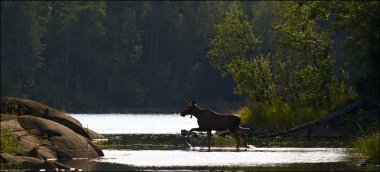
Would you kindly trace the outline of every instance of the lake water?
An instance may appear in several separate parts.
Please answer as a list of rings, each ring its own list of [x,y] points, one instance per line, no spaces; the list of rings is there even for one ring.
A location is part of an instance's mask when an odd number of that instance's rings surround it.
[[[178,114],[69,114],[73,117],[80,121],[84,127],[87,127],[99,133],[104,134],[179,134],[182,129],[189,129],[197,127],[197,121],[194,116],[191,120],[189,116],[183,117]]]
[[[65,162],[65,164],[87,171],[378,171],[380,167],[361,167],[352,162],[346,153],[346,149],[340,148],[254,148],[236,151],[233,147],[212,149],[209,153],[205,147],[191,149],[185,150],[109,150],[103,150],[105,156],[97,159],[89,160],[73,160]]]
[[[203,167],[220,167],[227,166],[231,167],[238,166],[250,167],[263,166],[283,165],[297,163],[315,163],[338,162],[344,162],[348,161],[348,157],[342,149],[328,148],[254,148],[245,150],[235,151],[235,148],[231,147],[230,148],[218,149],[208,152],[206,148],[201,148],[189,150],[104,150],[105,157],[96,161],[122,164],[140,167],[190,167],[194,166]]]
[[[207,147],[187,147],[171,149],[129,149],[107,149],[103,150],[105,156],[97,159],[87,160],[72,160],[64,163],[86,171],[123,171],[148,170],[179,171],[206,170],[217,171],[221,170],[234,171],[263,171],[272,170],[277,171],[281,170],[294,171],[327,171],[349,171],[358,170],[363,171],[378,170],[380,168],[358,167],[350,158],[346,148],[314,148],[292,147],[258,147],[242,148],[238,151],[232,147],[213,147],[211,151],[207,151]],[[182,117],[178,114],[71,114],[71,116],[79,120],[83,126],[87,127],[102,134],[134,135],[139,134],[152,135],[152,137],[163,136],[169,134],[176,135],[175,139],[181,141],[185,138],[179,136],[181,129],[188,129],[197,127],[196,118],[189,119],[190,116]],[[193,140],[202,139],[201,137],[193,138]]]

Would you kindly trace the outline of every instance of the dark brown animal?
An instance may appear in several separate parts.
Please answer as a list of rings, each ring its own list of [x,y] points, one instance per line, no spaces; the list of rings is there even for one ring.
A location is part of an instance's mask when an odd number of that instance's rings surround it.
[[[197,118],[199,127],[197,128],[192,128],[188,134],[186,140],[190,145],[191,143],[189,139],[191,132],[196,131],[207,131],[208,139],[208,148],[210,151],[211,141],[211,130],[220,131],[229,130],[234,138],[235,138],[237,143],[236,147],[238,150],[240,143],[240,138],[239,134],[243,134],[245,136],[243,140],[244,140],[244,146],[249,148],[247,144],[247,140],[249,128],[240,128],[240,121],[241,121],[240,117],[233,115],[223,115],[207,109],[203,109],[198,107],[193,100],[191,104],[187,104],[185,109],[181,112],[181,116],[185,117],[185,116],[190,114],[192,118],[193,114]]]

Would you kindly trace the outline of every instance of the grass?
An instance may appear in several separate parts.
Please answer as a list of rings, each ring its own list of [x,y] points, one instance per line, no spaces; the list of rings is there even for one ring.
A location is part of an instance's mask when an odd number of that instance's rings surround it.
[[[310,121],[321,117],[327,113],[327,110],[321,109],[317,109],[310,107],[306,107],[292,108],[289,104],[285,103],[276,105],[272,105],[264,103],[254,103],[256,104],[251,104],[246,107],[241,108],[237,113],[239,114],[242,119],[242,123],[249,124],[256,127],[268,129],[279,130],[290,128],[301,124],[302,123]]]
[[[19,150],[20,148],[20,144],[16,137],[12,135],[8,129],[2,129],[1,132],[1,152],[3,153],[7,153],[15,155]]]
[[[379,131],[378,131],[370,134],[369,134],[359,137],[354,141],[353,142],[354,151],[353,152],[354,156],[360,157],[364,157],[370,163],[380,164],[380,158],[379,153],[380,155],[379,140]]]
[[[6,153],[10,154],[15,155],[19,152],[20,147],[20,143],[19,142],[15,136],[11,134],[9,130],[4,128],[5,129],[1,129],[1,134],[0,143],[1,153]],[[2,163],[1,161],[0,165],[0,169],[2,170],[6,170],[13,169],[17,168],[17,164],[13,165],[15,164]]]

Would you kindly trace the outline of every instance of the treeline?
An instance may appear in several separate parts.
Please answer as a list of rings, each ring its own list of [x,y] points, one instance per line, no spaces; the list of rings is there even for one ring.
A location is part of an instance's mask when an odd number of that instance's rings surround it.
[[[182,107],[185,100],[195,99],[208,107],[226,107],[236,102],[249,101],[248,110],[251,118],[259,122],[269,121],[277,125],[284,121],[307,120],[317,117],[353,99],[364,99],[376,106],[379,100],[379,8],[379,1],[366,2],[340,1],[335,2],[297,1],[286,2],[246,1],[225,2],[221,1],[204,2],[198,1],[152,1],[60,2],[27,2],[1,1],[1,96],[14,96],[34,99],[64,109],[82,111],[96,109],[105,111],[120,110],[124,108],[145,108]]]
[[[205,55],[209,47],[209,41],[214,34],[214,25],[223,20],[229,2],[208,2],[132,1],[109,1],[105,2],[63,1],[34,1],[30,2],[12,1],[1,1],[1,96],[14,96],[33,99],[70,111],[119,111],[125,108],[158,108],[175,107],[182,108],[187,99],[196,99],[206,105],[220,107],[228,103],[243,100],[232,93],[233,83],[230,77],[223,77],[209,65]]]
[[[275,129],[293,127],[302,123],[316,119],[356,99],[361,99],[367,101],[370,119],[376,119],[378,110],[379,96],[379,22],[379,1],[367,2],[348,2],[302,1],[292,1],[290,2],[268,2],[258,4],[262,7],[251,20],[239,3],[233,3],[227,11],[225,20],[217,25],[215,35],[211,42],[211,48],[207,54],[211,64],[223,74],[232,76],[235,83],[235,93],[247,96],[249,101],[248,106],[243,108],[239,111],[244,121],[256,126]],[[260,25],[265,20],[265,25]]]

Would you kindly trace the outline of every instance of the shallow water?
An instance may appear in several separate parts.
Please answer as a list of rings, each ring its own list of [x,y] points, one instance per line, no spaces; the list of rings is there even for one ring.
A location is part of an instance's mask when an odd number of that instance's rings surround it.
[[[380,167],[359,167],[356,163],[351,160],[347,151],[350,148],[333,148],[323,142],[322,146],[314,146],[319,144],[291,144],[292,142],[285,141],[286,144],[277,143],[276,139],[253,139],[250,143],[255,145],[248,149],[242,148],[238,151],[233,147],[222,147],[224,146],[213,147],[211,151],[207,150],[206,138],[202,135],[192,138],[193,146],[197,146],[191,148],[186,145],[184,138],[179,134],[182,129],[188,129],[197,127],[196,118],[190,119],[188,116],[184,118],[177,114],[70,114],[80,121],[84,127],[88,127],[99,133],[104,134],[109,138],[111,143],[117,145],[106,147],[103,151],[105,156],[97,159],[87,160],[70,160],[62,162],[70,166],[81,169],[85,171],[134,171],[138,170],[157,171],[201,171],[199,170],[213,171],[305,171],[378,171]],[[232,138],[212,137],[221,143],[226,143]]]
[[[338,162],[348,162],[348,157],[342,149],[328,148],[256,148],[238,151],[234,148],[221,148],[215,149],[210,152],[205,149],[197,148],[188,151],[186,150],[104,150],[105,157],[95,161],[121,164],[138,167],[215,167],[238,166],[248,167],[261,166],[272,166],[296,163],[315,163]]]
[[[181,129],[186,129],[188,130],[192,128],[198,127],[196,118],[195,117],[190,120],[190,116],[182,117],[178,114],[69,114],[73,117],[81,122],[84,127],[87,127],[99,133],[104,134],[176,134],[180,133]]]
[[[348,154],[346,154],[347,149],[341,148],[259,148],[241,149],[238,151],[232,147],[224,147],[214,148],[209,152],[206,147],[193,147],[192,149],[184,150],[103,150],[105,156],[101,158],[90,160],[76,160],[65,162],[67,164],[86,171],[128,171],[145,170],[149,171],[153,170],[164,171],[197,171],[201,170],[212,171],[216,170],[229,171],[265,171],[269,170],[282,171],[365,171],[378,171],[379,167],[360,167],[350,161]]]

